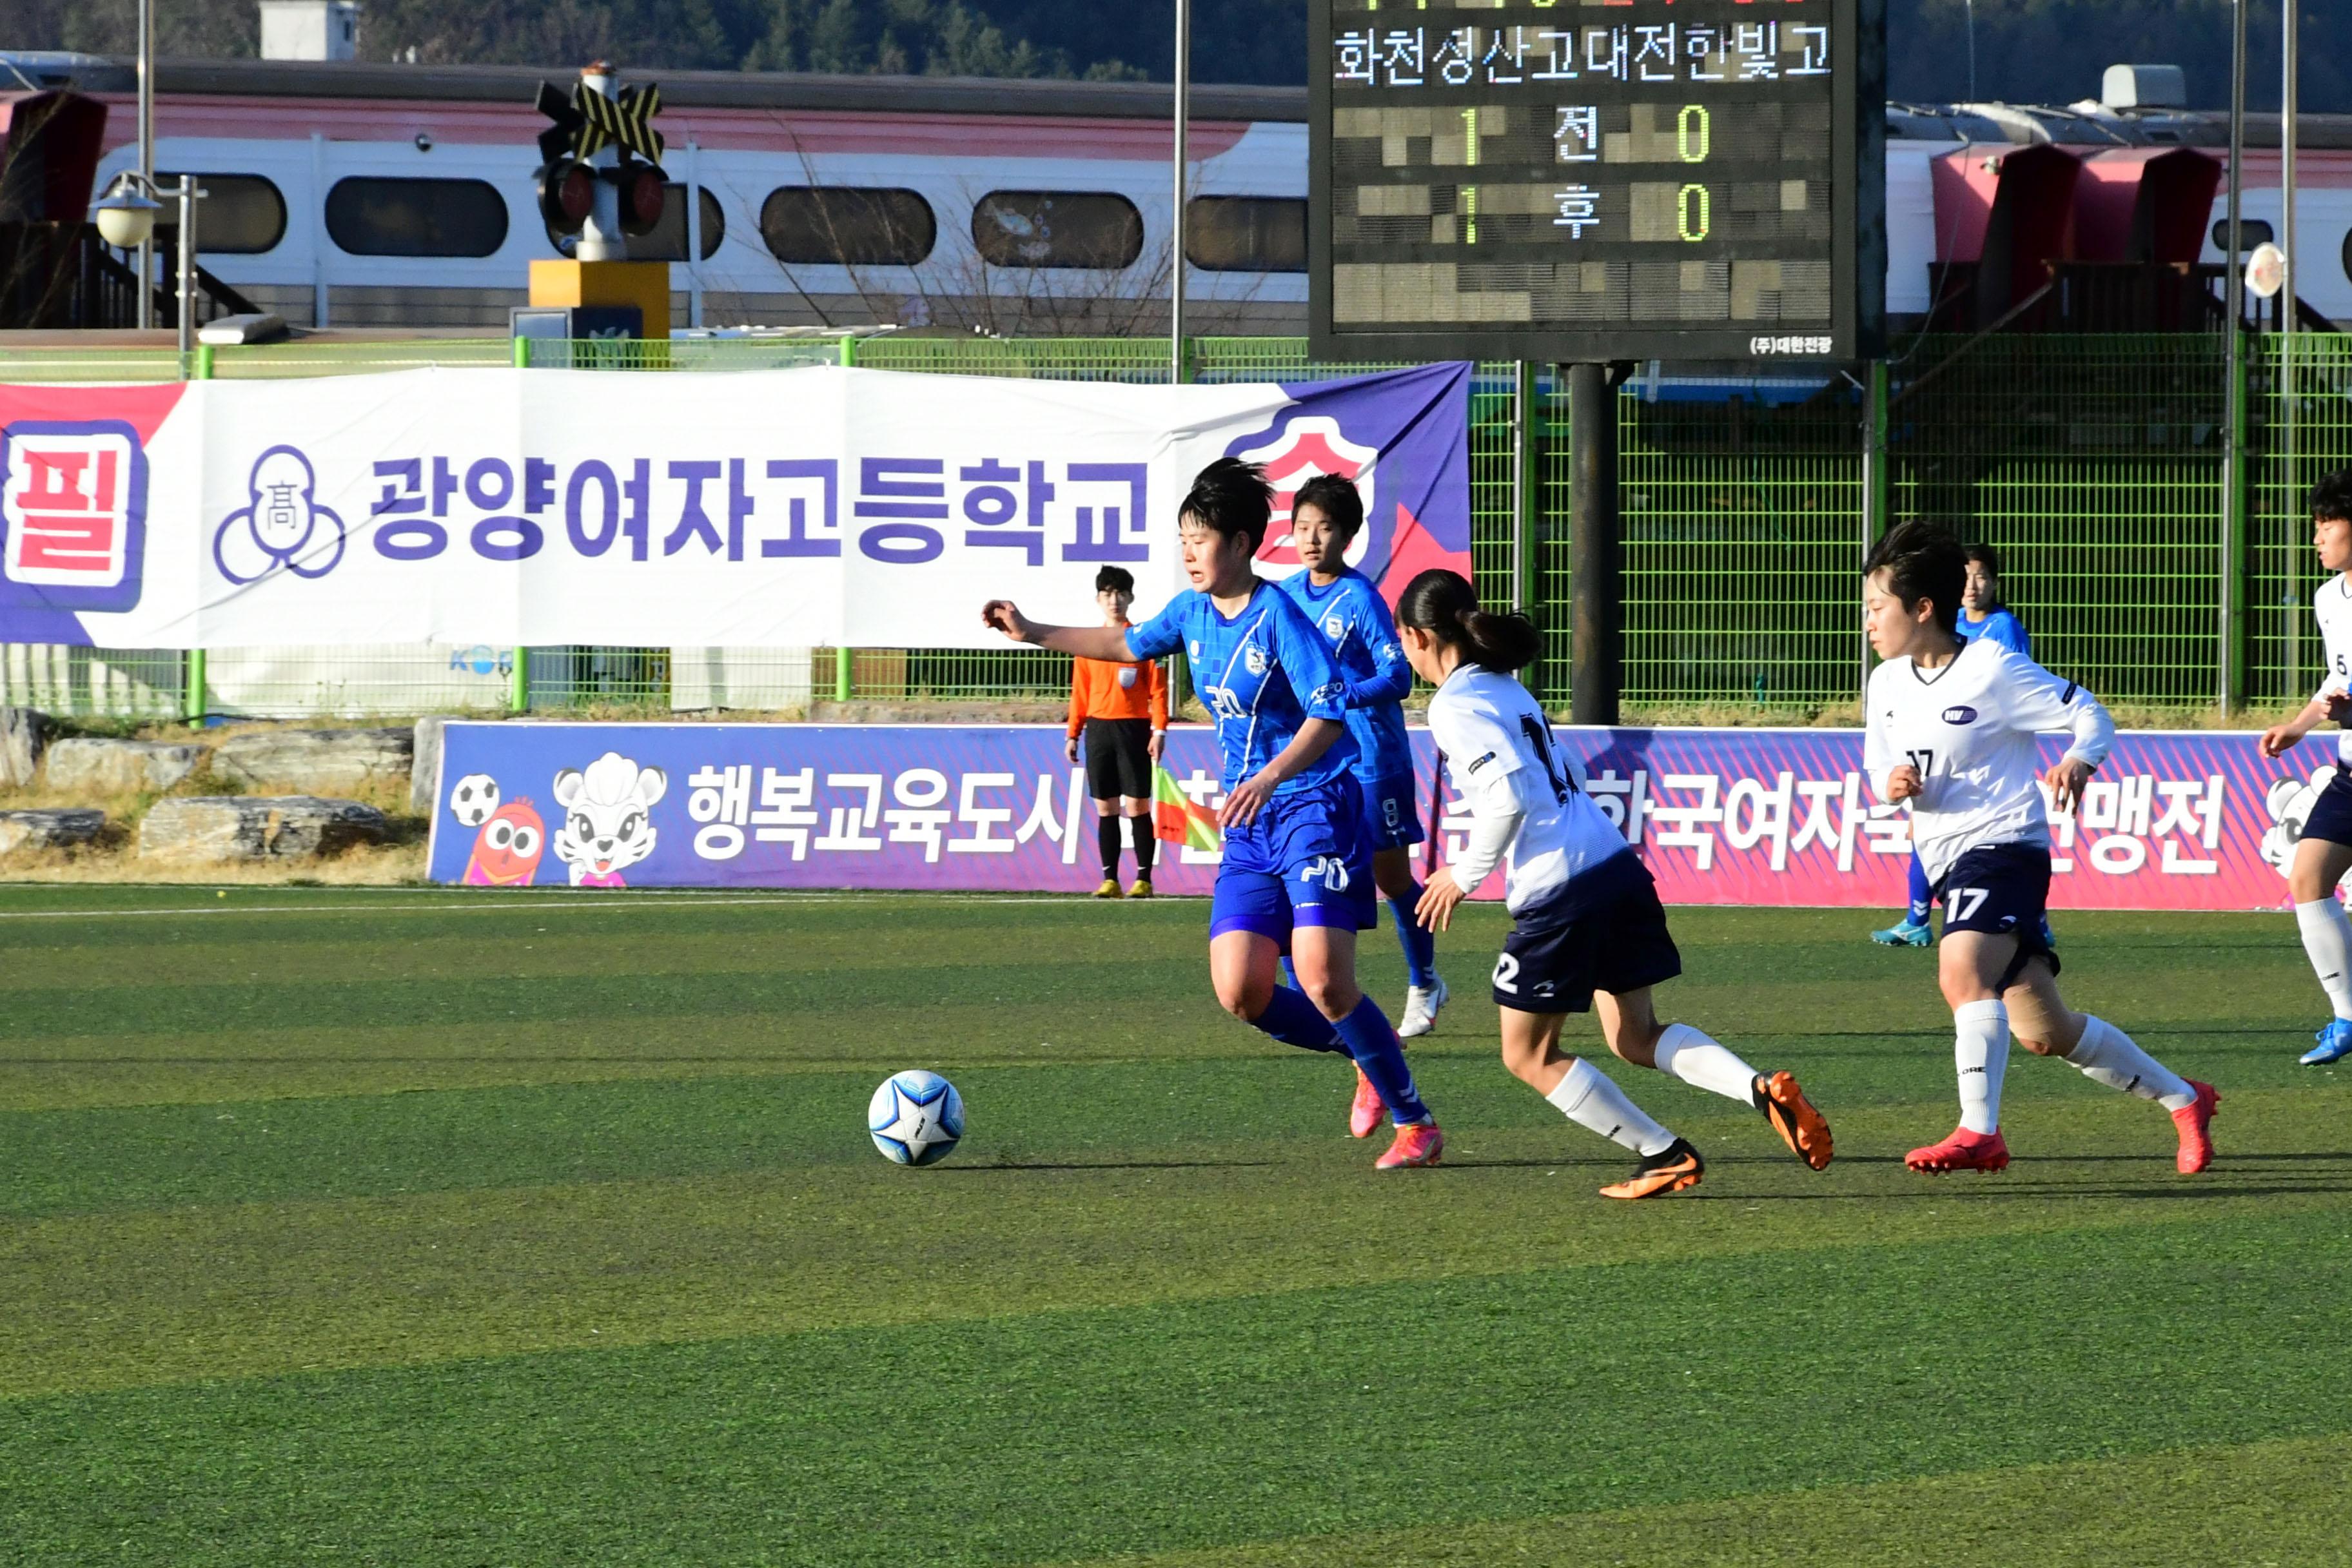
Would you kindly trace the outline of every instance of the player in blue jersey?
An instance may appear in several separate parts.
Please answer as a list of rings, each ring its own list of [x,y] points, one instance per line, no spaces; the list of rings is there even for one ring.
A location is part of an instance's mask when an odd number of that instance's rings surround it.
[[[2029,658],[2032,651],[2030,636],[2018,617],[2003,605],[2000,555],[1990,544],[1978,543],[1965,547],[1967,575],[1961,611],[1955,628],[1963,645],[1984,639]],[[1873,941],[1883,945],[1922,948],[1933,945],[1932,895],[1927,876],[1916,854],[1909,864],[1906,918],[1893,927],[1872,932]]]
[[[1448,994],[1434,964],[1434,936],[1413,918],[1422,891],[1414,875],[1410,847],[1423,840],[1402,702],[1413,679],[1388,606],[1372,581],[1346,564],[1345,553],[1365,521],[1361,497],[1352,482],[1338,475],[1319,475],[1299,489],[1293,504],[1292,542],[1306,569],[1279,584],[1331,645],[1333,661],[1346,687],[1349,730],[1356,746],[1355,776],[1362,792],[1374,883],[1387,900],[1407,964],[1409,987],[1399,1035],[1408,1039],[1429,1033]],[[1350,1126],[1356,1136],[1368,1136],[1378,1124],[1381,1106],[1369,1081],[1360,1078]]]
[[[1216,724],[1224,791],[1223,858],[1211,911],[1210,964],[1216,997],[1231,1012],[1286,1045],[1350,1056],[1370,1081],[1397,1130],[1391,1147],[1375,1163],[1381,1170],[1436,1164],[1444,1137],[1418,1093],[1394,1028],[1355,981],[1357,933],[1378,923],[1343,683],[1322,637],[1286,594],[1255,575],[1253,563],[1271,520],[1272,494],[1260,467],[1224,458],[1203,468],[1179,510],[1181,560],[1191,584],[1148,623],[1129,628],[1055,626],[1030,621],[1008,600],[985,605],[982,621],[1013,639],[1085,658],[1129,662],[1185,651],[1197,693]],[[1276,963],[1287,952],[1300,988],[1277,985]]]

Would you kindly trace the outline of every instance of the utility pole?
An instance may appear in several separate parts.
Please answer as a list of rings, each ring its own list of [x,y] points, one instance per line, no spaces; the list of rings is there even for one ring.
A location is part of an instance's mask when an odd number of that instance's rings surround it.
[[[1175,0],[1175,26],[1172,114],[1173,118],[1171,296],[1171,384],[1186,381],[1185,323],[1186,207],[1189,130],[1189,90],[1191,0]]]
[[[152,194],[154,187],[153,146],[154,0],[139,0],[137,16],[137,88],[136,125],[138,168],[144,188]],[[152,238],[142,240],[137,247],[135,262],[138,278],[136,324],[142,330],[153,327],[153,258]]]

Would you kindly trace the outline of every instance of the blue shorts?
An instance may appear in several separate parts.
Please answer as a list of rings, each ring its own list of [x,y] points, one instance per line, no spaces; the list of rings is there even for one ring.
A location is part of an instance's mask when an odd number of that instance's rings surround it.
[[[2053,975],[2059,972],[2060,963],[2051,942],[2045,912],[2052,875],[2050,850],[2044,846],[2008,844],[1970,848],[1958,858],[1934,892],[1945,910],[1944,937],[1961,931],[2015,937],[2019,948],[1996,988],[2005,991],[2019,976],[2031,958],[2043,957]]]
[[[1415,782],[1410,772],[1358,780],[1362,798],[1368,849],[1373,853],[1423,842],[1425,835],[1417,812]]]
[[[1498,1007],[1540,1016],[1589,1011],[1596,990],[1618,996],[1673,980],[1683,969],[1653,877],[1630,850],[1572,879],[1547,902],[1532,905],[1516,914],[1492,977],[1493,997]]]
[[[2342,763],[2310,807],[2299,837],[2303,839],[2316,839],[2352,847],[2352,770]]]
[[[1212,907],[1211,939],[1234,930],[1264,935],[1288,951],[1290,933],[1297,927],[1327,927],[1355,931],[1370,929],[1376,923],[1376,891],[1362,826],[1359,788],[1350,775],[1344,775],[1268,800],[1254,822],[1227,829]]]

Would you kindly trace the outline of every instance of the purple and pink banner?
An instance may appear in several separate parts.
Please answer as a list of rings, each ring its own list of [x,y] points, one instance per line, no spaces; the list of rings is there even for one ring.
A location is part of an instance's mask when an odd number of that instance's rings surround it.
[[[1087,891],[1101,878],[1083,773],[1066,760],[1060,726],[465,723],[447,726],[431,848],[432,878],[466,885]],[[1569,730],[1558,733],[1590,793],[1653,869],[1669,903],[1889,908],[1901,903],[1909,847],[1907,815],[1875,804],[1863,771],[1860,732],[1816,730]],[[2313,740],[2276,763],[2261,759],[2251,733],[2126,733],[2074,813],[2053,816],[2055,908],[2253,910],[2284,905],[2284,865],[2312,800],[2334,766],[2334,736]],[[1435,843],[1417,849],[1424,868],[1456,853],[1470,825],[1450,788],[1432,798],[1435,757],[1427,731],[1414,731],[1423,820],[1435,822]],[[1181,726],[1171,734],[1166,765],[1196,802],[1220,805],[1213,744],[1206,728]],[[1163,845],[1157,882],[1163,893],[1204,895],[1214,883],[1216,854]],[[2064,742],[2049,737],[2043,762],[2055,762]],[[1499,897],[1499,876],[1480,895]]]

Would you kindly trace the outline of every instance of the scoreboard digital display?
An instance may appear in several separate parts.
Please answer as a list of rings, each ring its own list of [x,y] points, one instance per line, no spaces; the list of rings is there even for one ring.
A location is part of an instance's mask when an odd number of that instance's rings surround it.
[[[1495,358],[1538,361],[1858,359],[1881,352],[1884,287],[1884,0],[1311,0],[1310,307],[1315,353],[1339,359]]]

